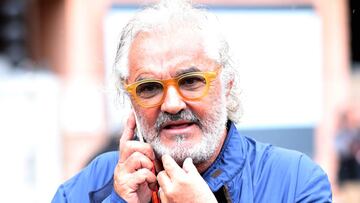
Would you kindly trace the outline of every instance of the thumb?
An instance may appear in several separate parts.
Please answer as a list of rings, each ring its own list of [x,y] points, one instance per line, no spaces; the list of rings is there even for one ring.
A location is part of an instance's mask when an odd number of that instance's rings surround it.
[[[168,203],[168,200],[165,194],[161,188],[161,186],[158,191],[159,196],[161,201],[161,203]]]
[[[183,164],[183,170],[188,173],[198,173],[197,169],[193,163],[192,158],[188,157],[189,158],[186,158]]]

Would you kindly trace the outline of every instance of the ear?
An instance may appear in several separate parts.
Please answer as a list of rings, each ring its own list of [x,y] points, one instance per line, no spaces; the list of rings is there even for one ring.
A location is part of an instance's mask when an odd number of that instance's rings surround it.
[[[230,93],[233,86],[234,80],[233,78],[230,80],[229,81],[226,85],[226,96],[227,98],[230,94]]]

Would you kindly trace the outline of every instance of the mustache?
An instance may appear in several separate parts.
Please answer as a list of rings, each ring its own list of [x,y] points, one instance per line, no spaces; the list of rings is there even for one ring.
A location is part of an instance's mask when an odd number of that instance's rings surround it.
[[[155,126],[156,132],[159,132],[168,122],[173,121],[183,120],[197,124],[201,128],[202,126],[200,120],[191,110],[187,109],[184,109],[179,112],[175,114],[171,114],[166,112],[160,112],[160,113],[156,121]]]

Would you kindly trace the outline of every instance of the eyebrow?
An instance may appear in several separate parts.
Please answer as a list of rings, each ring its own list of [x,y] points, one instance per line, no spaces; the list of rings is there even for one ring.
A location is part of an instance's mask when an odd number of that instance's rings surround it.
[[[176,71],[175,76],[176,77],[178,77],[184,74],[194,72],[198,72],[200,71],[197,67],[193,66],[185,69],[183,69]],[[147,79],[150,79],[142,76],[141,77],[141,73],[135,80],[135,82]]]
[[[176,71],[175,77],[177,77],[184,74],[194,72],[199,72],[200,70],[194,66],[190,67],[189,68]]]
[[[143,75],[143,73],[141,74],[135,78],[135,82],[142,81],[140,80],[150,79],[148,78],[147,78],[141,75]]]
[[[135,79],[135,82],[137,82],[145,79],[147,79],[141,76],[139,76]]]

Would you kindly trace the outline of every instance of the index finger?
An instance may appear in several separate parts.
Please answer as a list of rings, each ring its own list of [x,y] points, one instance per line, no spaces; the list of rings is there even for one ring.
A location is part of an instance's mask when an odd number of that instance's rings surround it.
[[[136,123],[134,114],[135,113],[131,112],[128,117],[127,122],[124,128],[121,138],[120,139],[119,146],[120,150],[126,142],[126,141],[131,140],[134,136],[134,132],[136,127]]]
[[[170,155],[166,154],[162,156],[162,162],[164,169],[168,175],[169,175],[170,179],[177,178],[180,176],[185,175],[185,173],[182,169],[175,161]]]

